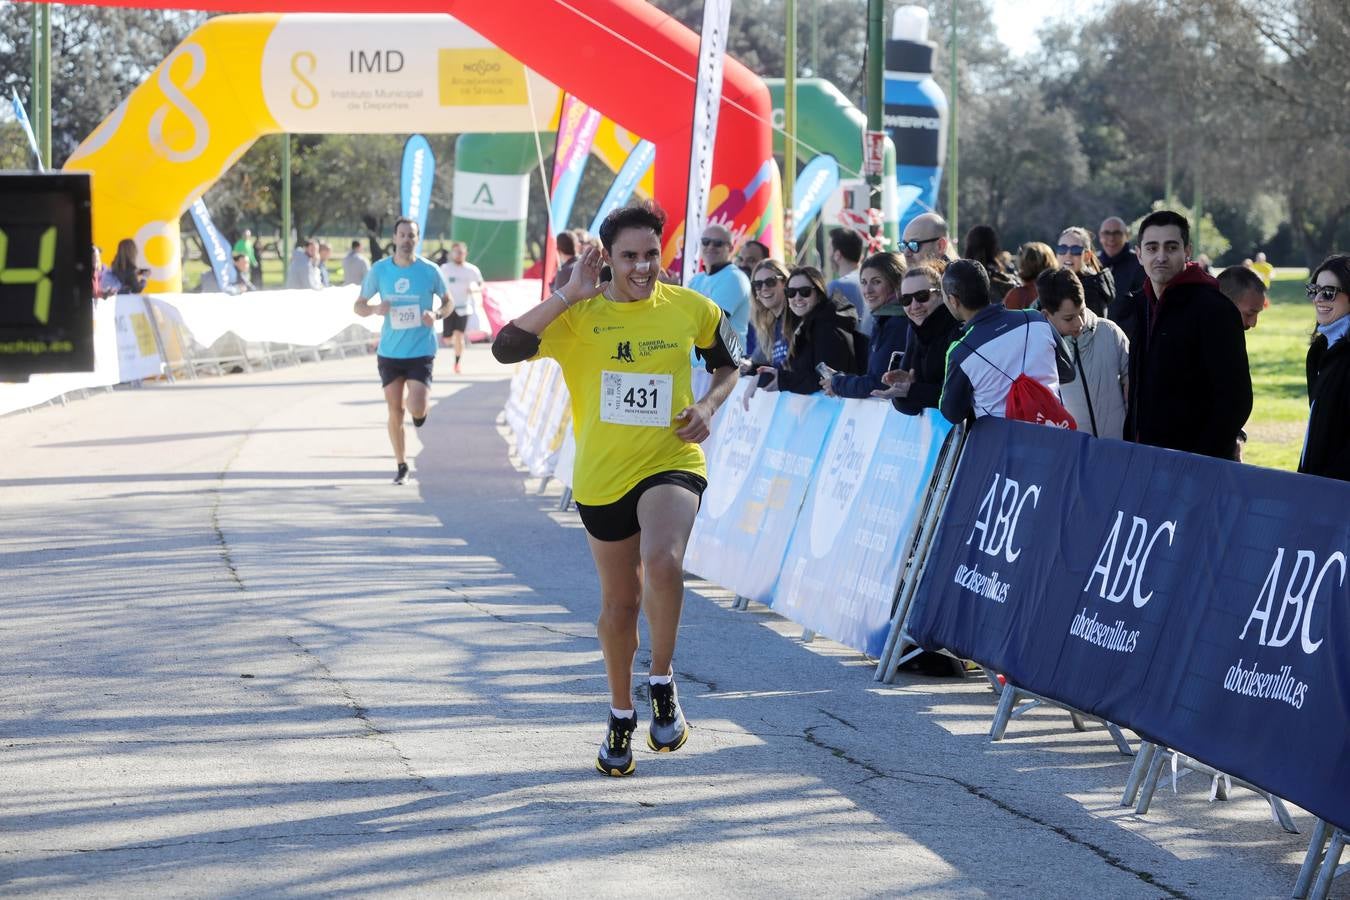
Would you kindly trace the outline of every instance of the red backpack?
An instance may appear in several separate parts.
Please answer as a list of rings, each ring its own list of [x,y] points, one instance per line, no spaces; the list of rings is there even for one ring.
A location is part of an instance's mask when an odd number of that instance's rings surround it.
[[[1026,335],[1022,367],[1024,371],[1015,378],[1009,376],[972,347],[968,348],[1011,382],[1005,405],[1005,418],[1077,431],[1076,421],[1053,391],[1025,373],[1025,357],[1029,342],[1031,321],[1025,325]]]

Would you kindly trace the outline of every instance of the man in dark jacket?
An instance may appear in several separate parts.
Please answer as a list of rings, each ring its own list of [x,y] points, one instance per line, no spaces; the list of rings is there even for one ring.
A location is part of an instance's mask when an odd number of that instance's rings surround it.
[[[1133,247],[1128,240],[1127,226],[1121,218],[1113,216],[1102,221],[1098,234],[1102,250],[1100,263],[1112,272],[1116,294],[1107,311],[1107,317],[1114,321],[1128,335],[1132,333],[1134,312],[1143,290],[1146,275]]]
[[[1238,436],[1252,409],[1252,390],[1241,317],[1236,307],[1221,292],[1216,280],[1190,259],[1189,224],[1179,213],[1164,210],[1152,213],[1141,222],[1138,238],[1139,258],[1147,276],[1130,345],[1129,405],[1124,437],[1139,443],[1234,460]]]

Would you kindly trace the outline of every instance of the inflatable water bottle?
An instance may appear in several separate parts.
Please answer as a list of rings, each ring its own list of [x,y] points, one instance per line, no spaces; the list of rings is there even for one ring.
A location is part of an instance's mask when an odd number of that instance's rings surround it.
[[[947,99],[932,77],[935,45],[927,39],[929,16],[927,9],[919,6],[902,6],[895,11],[891,37],[885,43],[884,128],[896,147],[896,182],[900,229],[904,228],[913,218],[936,207],[946,149],[948,110]]]

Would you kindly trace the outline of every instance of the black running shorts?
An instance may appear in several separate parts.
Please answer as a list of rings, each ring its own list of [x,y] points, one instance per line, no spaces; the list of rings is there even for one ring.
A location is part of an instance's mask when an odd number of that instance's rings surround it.
[[[386,387],[397,379],[404,379],[418,381],[427,385],[431,385],[434,356],[410,358],[396,358],[377,356],[377,363],[382,385]]]
[[[457,331],[462,332],[466,331],[468,322],[468,314],[457,311],[452,311],[443,319],[443,335],[447,337],[451,336],[453,332]]]
[[[646,490],[657,485],[670,484],[685,488],[700,498],[707,486],[706,480],[700,476],[686,471],[672,470],[655,474],[642,480],[622,497],[613,503],[602,505],[586,505],[579,502],[576,505],[586,532],[598,540],[612,542],[624,540],[641,532],[637,511],[639,499]]]

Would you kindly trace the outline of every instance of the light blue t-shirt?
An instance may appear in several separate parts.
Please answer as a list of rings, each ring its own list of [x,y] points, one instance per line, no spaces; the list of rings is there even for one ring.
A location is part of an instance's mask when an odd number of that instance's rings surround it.
[[[393,257],[386,257],[375,263],[362,281],[361,297],[368,299],[378,296],[381,301],[390,303],[390,311],[383,321],[377,353],[381,356],[402,359],[435,356],[437,351],[436,329],[422,322],[422,312],[437,309],[436,298],[448,296],[448,290],[437,266],[429,260],[419,257],[408,267],[396,266]]]
[[[709,298],[725,312],[732,327],[738,334],[743,348],[748,337],[751,295],[749,278],[733,264],[727,264],[715,274],[700,272],[691,277],[688,287]]]

